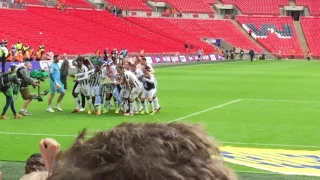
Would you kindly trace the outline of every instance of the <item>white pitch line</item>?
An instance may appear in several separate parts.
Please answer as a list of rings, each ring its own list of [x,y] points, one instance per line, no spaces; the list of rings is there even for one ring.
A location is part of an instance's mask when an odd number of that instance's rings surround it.
[[[195,116],[202,113],[210,111],[214,109],[220,108],[240,101],[243,99],[239,99],[235,100],[222,104],[206,109],[195,113],[190,114],[186,116],[181,117],[174,120],[168,122],[170,123],[182,120],[183,119],[185,119],[189,117]]]
[[[208,63],[198,64],[187,64],[179,63],[179,66],[177,62],[177,66],[164,66],[156,70],[157,71],[159,71],[163,69],[174,69],[185,68],[192,67],[205,66],[210,65],[219,64],[221,63],[209,63],[209,60]],[[229,63],[233,63],[246,62],[244,61],[231,61],[227,62],[220,62],[224,64]],[[157,67],[156,65],[155,67]],[[159,65],[158,67],[160,67]],[[180,65],[181,64],[183,65]]]
[[[258,101],[273,102],[290,102],[305,103],[320,103],[320,101],[316,101],[312,100],[308,101],[309,100],[285,100],[269,99],[243,99],[241,100],[248,101]]]
[[[76,135],[71,135],[55,134],[49,134],[33,133],[24,133],[8,132],[0,132],[0,134],[9,135],[20,135],[35,136],[46,136],[61,137],[76,137]]]
[[[284,147],[292,147],[309,148],[319,148],[320,150],[320,146],[302,145],[297,145],[279,144],[271,144],[253,143],[235,142],[221,142],[221,144],[226,145],[228,144],[233,145],[245,145],[262,146],[267,146]],[[75,137],[78,135],[72,135],[56,134],[52,134],[34,133],[26,133],[8,132],[0,132],[0,134],[7,135],[14,135],[31,136],[35,136],[58,137]],[[91,137],[90,135],[86,137]]]
[[[226,145],[226,144],[235,145],[247,145],[262,146],[269,146],[284,147],[293,147],[308,148],[319,148],[320,150],[320,146],[303,145],[297,145],[281,144],[271,144],[257,143],[253,143],[237,142],[221,142],[221,144]]]

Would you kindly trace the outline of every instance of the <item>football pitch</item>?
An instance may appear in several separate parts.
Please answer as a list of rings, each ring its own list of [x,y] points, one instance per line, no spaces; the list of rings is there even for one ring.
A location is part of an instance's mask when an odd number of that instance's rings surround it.
[[[34,115],[14,121],[10,108],[7,113],[10,120],[0,121],[0,171],[3,171],[5,179],[17,179],[23,172],[23,162],[32,154],[38,152],[38,143],[41,138],[48,137],[55,138],[61,145],[62,149],[67,148],[73,141],[78,132],[84,128],[88,128],[89,135],[96,131],[110,129],[123,122],[172,122],[197,123],[205,127],[209,135],[213,136],[223,146],[262,149],[302,150],[313,152],[320,150],[320,97],[320,62],[316,61],[257,61],[253,63],[242,61],[191,65],[187,66],[155,67],[158,84],[158,96],[162,110],[153,116],[147,115],[137,115],[133,117],[120,116],[113,111],[97,116],[95,114],[89,115],[85,112],[74,114],[70,113],[75,107],[71,92],[73,84],[70,78],[66,97],[61,104],[64,112],[46,113],[48,96],[44,98],[44,102],[32,102],[28,110]],[[271,172],[264,168],[254,167],[239,163],[227,163],[231,168],[237,171],[242,179],[316,179],[312,177],[272,175],[277,171]],[[314,165],[316,173],[320,168],[320,155],[310,154],[318,159]],[[16,102],[17,110],[20,110],[23,101],[19,96]],[[0,105],[1,111],[5,102],[4,96],[0,95]],[[42,90],[48,88],[49,80],[41,84]]]

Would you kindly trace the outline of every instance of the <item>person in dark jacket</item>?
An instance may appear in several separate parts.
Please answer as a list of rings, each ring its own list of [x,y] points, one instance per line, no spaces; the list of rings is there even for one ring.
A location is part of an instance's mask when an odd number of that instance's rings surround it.
[[[250,61],[253,62],[253,59],[255,55],[254,49],[252,49],[249,51]]]
[[[67,58],[67,54],[65,54],[63,55],[64,59],[62,63],[60,73],[61,71],[61,79],[63,86],[64,84],[64,89],[67,90],[67,79],[69,67],[69,62]]]
[[[242,48],[240,51],[240,60],[243,60],[244,52],[244,50]]]

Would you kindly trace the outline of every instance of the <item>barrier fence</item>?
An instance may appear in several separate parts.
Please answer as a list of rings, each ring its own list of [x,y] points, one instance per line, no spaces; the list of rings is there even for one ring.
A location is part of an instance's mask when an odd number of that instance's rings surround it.
[[[166,63],[181,63],[194,62],[198,60],[198,55],[191,54],[189,55],[162,55],[146,56],[145,58],[147,59],[147,63],[157,64]],[[50,70],[49,69],[50,65],[52,62],[52,60],[42,60],[40,61],[31,61],[29,62],[33,65],[32,66],[31,70],[38,69]],[[221,56],[217,54],[208,54],[200,57],[199,61],[203,61],[201,62],[208,61],[219,61],[223,60],[222,56]],[[21,62],[7,62],[6,65],[6,70],[7,72],[10,67],[10,66],[14,64],[18,67],[22,66],[26,63],[25,62],[19,63]],[[69,66],[70,70],[76,68],[71,64],[74,59],[70,59],[72,60],[69,60]],[[59,65],[60,67],[61,65],[63,60],[60,60]],[[129,62],[133,59],[129,58]]]

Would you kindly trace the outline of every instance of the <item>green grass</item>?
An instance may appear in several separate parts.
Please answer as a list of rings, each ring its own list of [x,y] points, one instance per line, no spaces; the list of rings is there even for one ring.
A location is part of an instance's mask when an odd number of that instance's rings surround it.
[[[44,102],[32,102],[28,110],[34,115],[17,120],[0,121],[0,161],[25,161],[29,155],[38,151],[37,144],[41,138],[48,137],[44,135],[32,135],[4,134],[3,132],[40,134],[75,135],[83,128],[88,128],[91,135],[94,131],[109,129],[125,121],[130,122],[168,122],[213,107],[239,99],[244,100],[183,119],[180,122],[199,123],[205,126],[209,134],[217,139],[224,145],[266,148],[297,149],[312,150],[320,148],[302,146],[319,146],[320,138],[318,117],[320,116],[320,102],[300,102],[301,100],[308,101],[320,101],[320,75],[319,70],[320,62],[314,61],[257,61],[253,63],[245,61],[207,64],[188,66],[156,68],[158,85],[158,95],[162,108],[161,112],[153,116],[143,115],[132,117],[119,116],[112,113],[99,116],[82,113],[76,114],[70,114],[74,107],[74,102],[70,92],[73,84],[69,81],[69,88],[61,106],[65,111],[61,113],[46,113],[47,97]],[[75,137],[68,137],[54,136],[61,144],[62,148],[67,148]],[[231,167],[237,171],[263,172],[256,169],[230,164]],[[289,101],[250,101],[246,99],[291,100]],[[21,97],[16,101],[17,109],[21,108],[22,102]],[[0,96],[1,105],[4,105],[4,97]],[[12,114],[9,109],[7,115],[12,118]],[[44,82],[43,87],[48,87],[48,82]],[[282,145],[296,145],[290,147]],[[236,144],[239,142],[248,144]]]

